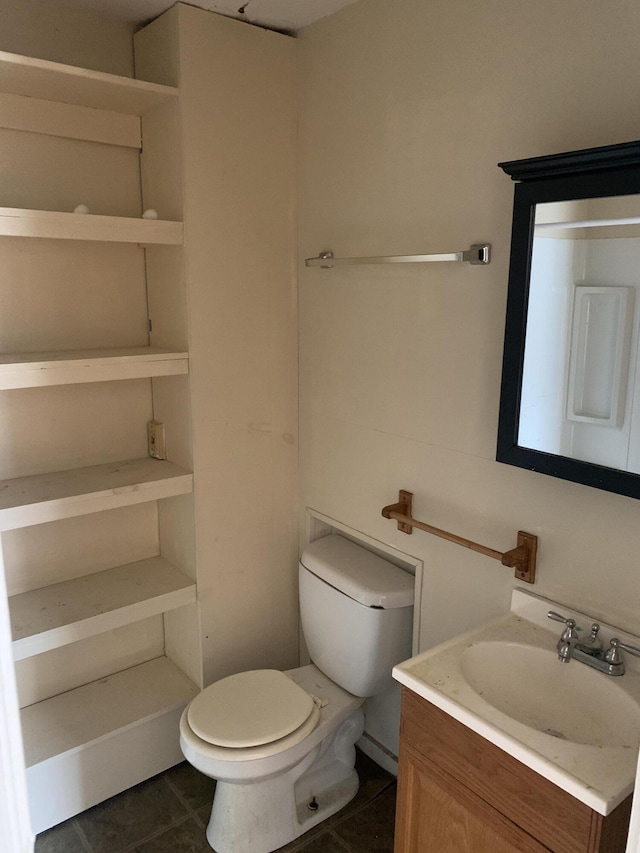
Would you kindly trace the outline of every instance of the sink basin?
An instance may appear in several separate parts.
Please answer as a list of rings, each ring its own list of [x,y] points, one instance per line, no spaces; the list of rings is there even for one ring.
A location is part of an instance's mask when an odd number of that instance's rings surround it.
[[[506,641],[487,641],[473,644],[462,653],[460,662],[462,675],[473,690],[494,708],[515,720],[546,735],[575,743],[598,747],[637,747],[640,730],[640,706],[614,678],[603,674],[575,661],[565,664],[560,663],[554,650]]]
[[[568,665],[558,662],[556,648],[560,630],[547,617],[548,610],[558,610],[581,626],[592,624],[589,616],[527,590],[514,589],[510,613],[424,651],[394,667],[393,675],[401,684],[602,815],[610,814],[633,791],[637,768],[640,737],[640,658],[626,655],[626,673],[619,677],[607,676],[574,659]],[[601,620],[599,635],[605,648],[612,637],[619,637],[623,642],[640,647],[640,638]]]

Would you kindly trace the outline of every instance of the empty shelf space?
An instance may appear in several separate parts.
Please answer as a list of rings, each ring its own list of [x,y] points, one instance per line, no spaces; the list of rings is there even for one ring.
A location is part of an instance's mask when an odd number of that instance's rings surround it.
[[[35,475],[0,481],[0,531],[14,529],[168,497],[186,494],[192,491],[193,474],[170,462],[144,458]]]
[[[29,353],[17,353],[0,355],[0,390],[80,383],[184,374],[188,373],[188,353],[149,347],[132,347],[114,349]]]
[[[55,757],[81,750],[134,726],[142,724],[185,705],[200,691],[168,658],[160,657],[22,709],[21,716],[26,766],[30,768]]]
[[[195,583],[162,557],[155,557],[102,571],[10,597],[9,602],[13,640],[12,646],[14,659],[21,660],[103,632],[195,602]]]
[[[100,241],[101,242],[123,242],[149,244],[180,245],[182,241],[183,226],[181,222],[127,217],[123,217],[18,208],[1,207],[0,212],[0,236]]]
[[[140,116],[155,106],[177,97],[178,92],[176,88],[147,82],[16,54],[0,51],[0,92],[9,93],[121,113]]]

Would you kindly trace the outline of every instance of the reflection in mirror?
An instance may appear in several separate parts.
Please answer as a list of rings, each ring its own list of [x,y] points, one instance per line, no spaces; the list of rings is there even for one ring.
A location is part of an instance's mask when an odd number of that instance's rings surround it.
[[[640,499],[640,159],[640,142],[634,142],[500,163],[501,168],[516,182],[514,204],[497,451],[498,461]]]
[[[622,197],[585,199],[537,204],[535,214],[518,438],[520,446],[640,474],[640,372],[637,368],[640,312],[640,214],[640,195]]]

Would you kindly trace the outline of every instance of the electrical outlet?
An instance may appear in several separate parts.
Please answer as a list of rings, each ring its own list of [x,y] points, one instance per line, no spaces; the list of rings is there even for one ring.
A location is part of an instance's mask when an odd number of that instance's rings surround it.
[[[150,457],[163,460],[167,458],[166,451],[165,426],[163,422],[151,420],[147,422],[148,444],[148,452]]]

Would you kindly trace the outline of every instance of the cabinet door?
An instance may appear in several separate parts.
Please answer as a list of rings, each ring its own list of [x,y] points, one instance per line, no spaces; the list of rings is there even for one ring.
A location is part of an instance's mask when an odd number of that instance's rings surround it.
[[[403,743],[400,754],[396,828],[395,853],[549,853],[548,849],[503,816],[489,805],[441,770],[425,761]]]

